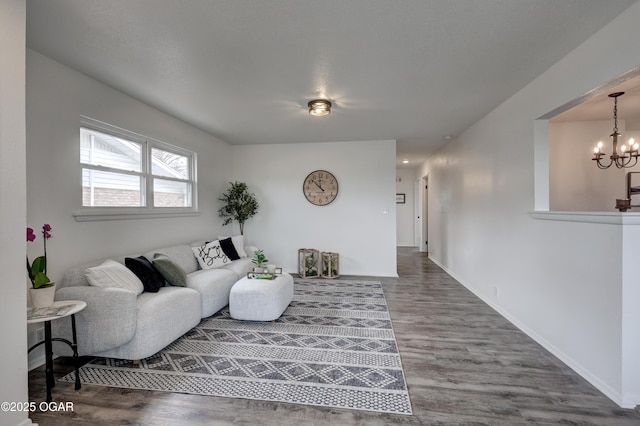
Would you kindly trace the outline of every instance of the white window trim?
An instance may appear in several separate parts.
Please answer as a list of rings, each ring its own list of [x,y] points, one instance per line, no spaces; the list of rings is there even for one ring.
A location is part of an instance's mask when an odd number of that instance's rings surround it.
[[[143,175],[145,182],[145,195],[147,206],[143,207],[83,207],[72,214],[77,222],[115,220],[142,219],[176,217],[187,217],[200,215],[198,208],[197,163],[197,153],[189,150],[132,132],[82,115],[80,122],[80,127],[105,133],[141,144],[143,148],[142,151],[143,173],[130,173],[137,175]],[[190,177],[189,181],[192,185],[192,191],[191,195],[192,201],[192,207],[153,207],[153,179],[151,159],[149,154],[152,148],[164,150],[190,158]],[[178,182],[186,181],[169,177],[160,177],[164,180],[174,180]],[[90,166],[94,169],[110,170],[110,168],[98,166]],[[129,172],[117,169],[112,171],[128,174]],[[80,169],[84,167],[83,163],[77,162]]]
[[[98,211],[86,211],[85,209],[79,210],[73,213],[74,218],[78,222],[117,220],[144,219],[163,218],[200,216],[200,211],[178,211],[171,208],[162,208],[169,211],[148,211],[148,209],[128,208],[126,211],[121,208],[100,207]]]

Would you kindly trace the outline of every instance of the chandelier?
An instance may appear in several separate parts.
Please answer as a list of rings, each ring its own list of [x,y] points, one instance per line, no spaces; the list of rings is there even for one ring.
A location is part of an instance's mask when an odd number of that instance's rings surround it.
[[[627,168],[635,166],[638,161],[639,151],[640,145],[635,142],[633,138],[629,139],[626,145],[623,143],[618,151],[618,137],[622,136],[618,132],[617,109],[617,104],[618,98],[626,92],[617,92],[607,95],[614,99],[614,124],[613,133],[610,135],[612,139],[613,149],[608,164],[601,161],[605,154],[602,149],[604,144],[600,140],[594,150],[594,154],[592,160],[596,162],[599,169],[606,169],[613,165],[619,168]]]

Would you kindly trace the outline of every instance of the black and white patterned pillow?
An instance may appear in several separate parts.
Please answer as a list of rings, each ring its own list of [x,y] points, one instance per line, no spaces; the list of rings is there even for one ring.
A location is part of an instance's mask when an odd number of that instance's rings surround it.
[[[222,249],[219,240],[208,242],[201,246],[197,247],[192,247],[194,254],[197,259],[199,264],[202,269],[212,269],[221,267],[231,263],[231,260],[226,255]]]

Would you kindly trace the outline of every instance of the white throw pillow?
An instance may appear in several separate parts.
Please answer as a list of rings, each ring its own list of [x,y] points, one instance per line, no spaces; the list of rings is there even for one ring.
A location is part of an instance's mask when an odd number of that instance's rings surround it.
[[[202,269],[208,269],[219,268],[231,263],[231,260],[225,254],[220,245],[219,240],[208,242],[201,246],[197,247],[191,247],[194,254],[197,259],[199,264]]]
[[[90,285],[103,288],[122,288],[133,292],[137,295],[141,294],[144,290],[143,282],[130,270],[124,265],[113,260],[108,259],[98,266],[85,269],[85,275]]]
[[[248,257],[244,247],[244,239],[243,235],[238,235],[240,236],[232,236],[231,238],[236,251],[241,258],[244,258]],[[220,240],[225,239],[230,237],[227,236],[218,236],[219,241]]]

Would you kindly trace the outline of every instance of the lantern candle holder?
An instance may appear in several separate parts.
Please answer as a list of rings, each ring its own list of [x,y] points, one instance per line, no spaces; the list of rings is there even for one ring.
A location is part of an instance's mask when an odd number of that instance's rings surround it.
[[[339,254],[332,252],[322,252],[321,257],[321,276],[324,278],[336,278],[340,276],[339,271]]]
[[[302,248],[298,250],[298,273],[299,277],[304,278],[317,278],[319,275],[319,264],[320,258],[318,250],[314,249]]]

